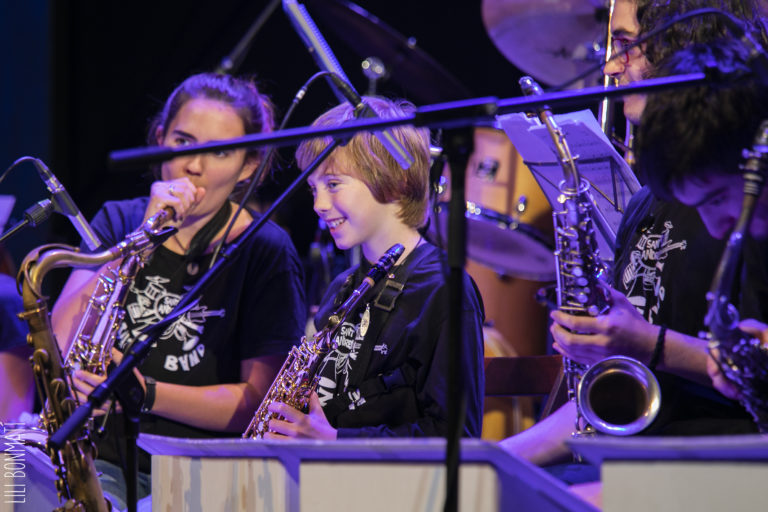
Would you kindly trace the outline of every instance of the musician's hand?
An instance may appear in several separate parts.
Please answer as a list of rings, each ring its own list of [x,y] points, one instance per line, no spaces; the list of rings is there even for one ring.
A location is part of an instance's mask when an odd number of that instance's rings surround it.
[[[91,392],[98,386],[106,380],[106,376],[102,376],[83,370],[76,370],[73,374],[74,392],[81,404],[86,403]],[[101,416],[107,413],[111,407],[112,401],[107,399],[99,408],[93,408],[93,416]]]
[[[713,387],[726,397],[733,400],[740,400],[740,393],[738,389],[726,379],[719,367],[719,366],[715,359],[719,357],[719,351],[715,349],[711,351],[710,355],[707,359],[707,372],[712,381]]]
[[[309,412],[305,414],[284,403],[276,402],[269,405],[268,410],[283,416],[284,420],[271,419],[268,425],[269,430],[263,438],[275,440],[290,438],[303,438],[327,440],[336,440],[337,432],[329,423],[324,413],[317,394],[313,391],[309,403]]]
[[[715,349],[711,351],[710,356],[707,361],[707,372],[712,380],[713,386],[725,396],[736,401],[741,398],[739,389],[725,378],[716,360],[719,359],[719,351]],[[768,346],[768,325],[757,321],[753,319],[747,319],[739,322],[739,328],[746,333],[755,337],[760,340],[763,346]]]
[[[113,347],[112,350],[112,360],[116,366],[120,366],[124,354],[117,349]],[[141,386],[144,393],[146,396],[146,385],[144,377],[135,366],[132,370],[138,381]]]
[[[151,187],[150,200],[145,212],[145,220],[163,208],[170,207],[174,209],[175,213],[175,217],[174,222],[167,223],[169,225],[179,227],[184,219],[196,204],[200,202],[205,194],[205,189],[201,187],[196,187],[189,178],[186,177],[167,181],[157,181],[153,183]]]
[[[595,317],[570,315],[560,311],[553,311],[550,315],[553,321],[550,330],[554,340],[553,348],[563,355],[579,363],[591,365],[609,356],[620,355],[628,356],[645,362],[649,360],[653,351],[658,333],[658,327],[648,323],[624,295],[608,287],[612,302],[611,308],[606,314]]]
[[[768,324],[763,323],[753,319],[745,319],[739,323],[739,328],[746,333],[751,335],[760,340],[763,346],[768,346]]]

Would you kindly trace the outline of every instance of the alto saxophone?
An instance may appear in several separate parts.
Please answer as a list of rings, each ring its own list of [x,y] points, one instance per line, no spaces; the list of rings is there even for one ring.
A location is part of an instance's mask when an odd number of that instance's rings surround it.
[[[608,271],[600,256],[594,229],[595,220],[602,220],[591,196],[589,183],[581,178],[562,130],[556,123],[549,109],[545,107],[538,111],[539,118],[546,127],[555,145],[565,178],[559,185],[560,209],[553,209],[555,232],[556,292],[558,309],[573,315],[596,316],[606,313],[611,307],[610,295],[604,285]],[[596,431],[616,435],[631,435],[641,431],[651,424],[658,414],[661,399],[658,381],[647,367],[635,359],[622,356],[612,356],[604,359],[589,367],[567,358],[562,359],[569,400],[576,402],[578,415],[574,435],[588,435]],[[525,95],[538,95],[542,93],[540,86],[531,78],[526,76],[519,81]]]
[[[129,257],[157,243],[167,233],[158,234],[143,227],[127,236],[123,241],[108,250],[90,255],[82,254],[73,247],[57,244],[38,247],[29,253],[22,262],[18,278],[21,289],[24,311],[18,315],[29,325],[28,343],[33,347],[32,363],[35,382],[40,400],[44,405],[41,421],[48,435],[52,435],[71,415],[80,402],[72,392],[73,384],[70,372],[63,363],[60,351],[51,327],[47,302],[48,298],[41,291],[43,279],[51,269],[65,267],[88,267],[100,265],[124,257]],[[59,451],[48,445],[46,449],[55,467],[58,478],[56,485],[60,501],[65,501],[63,507],[57,510],[106,511],[112,507],[104,497],[93,462],[96,456],[96,449],[91,437],[92,425],[82,427]]]
[[[102,376],[107,375],[107,368],[112,359],[112,350],[125,314],[124,306],[129,291],[139,270],[144,265],[152,251],[163,239],[172,233],[168,230],[161,230],[162,226],[167,223],[172,214],[170,209],[164,209],[149,218],[139,230],[127,236],[143,238],[135,241],[135,250],[128,256],[123,259],[118,269],[110,268],[98,276],[96,285],[88,302],[83,316],[65,358],[65,366],[70,369],[87,371]]]
[[[402,244],[396,244],[387,251],[369,271],[361,283],[346,300],[328,319],[326,326],[310,338],[303,337],[300,344],[292,348],[286,360],[254,415],[249,425],[243,434],[243,438],[262,439],[269,430],[268,424],[271,419],[283,419],[281,415],[269,411],[268,406],[274,402],[282,402],[301,411],[306,411],[311,393],[317,389],[319,377],[318,373],[321,364],[330,350],[336,348],[335,335],[349,314],[355,310],[368,290],[388,272],[404,251]]]
[[[748,229],[765,180],[766,168],[768,164],[768,121],[763,121],[756,135],[752,151],[744,150],[743,155],[746,161],[741,167],[744,179],[744,197],[739,218],[730,235],[720,261],[707,298],[709,305],[704,323],[708,329],[709,346],[711,350],[717,349],[715,360],[724,375],[740,392],[740,402],[752,416],[760,432],[768,433],[768,348],[738,328],[739,314],[729,300],[742,248],[744,236]]]

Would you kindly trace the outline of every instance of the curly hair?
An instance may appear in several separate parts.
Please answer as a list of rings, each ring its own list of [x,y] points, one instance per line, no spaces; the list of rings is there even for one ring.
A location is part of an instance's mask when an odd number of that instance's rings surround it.
[[[703,8],[714,8],[728,13],[742,20],[758,34],[758,38],[764,46],[768,46],[768,38],[763,21],[756,0],[636,0],[637,18],[640,28],[640,36],[651,31],[666,22],[684,13]],[[734,37],[725,17],[714,14],[709,14],[692,18],[673,25],[667,30],[648,40],[643,51],[650,64],[654,67],[667,57],[691,44],[710,42],[725,37]]]
[[[750,71],[748,64],[749,51],[739,41],[729,38],[707,44],[694,44],[666,58],[658,67],[659,74],[666,75],[716,71],[720,75],[730,78],[697,86],[651,94],[648,98],[636,139],[637,170],[658,197],[672,199],[672,187],[690,179],[700,180],[714,173],[738,173],[742,149],[749,147],[762,120],[768,118],[768,86]]]

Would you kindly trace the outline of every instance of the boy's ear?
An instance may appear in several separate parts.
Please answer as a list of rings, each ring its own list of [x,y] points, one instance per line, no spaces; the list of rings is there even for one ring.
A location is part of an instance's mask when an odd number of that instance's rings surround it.
[[[163,139],[163,128],[162,126],[158,126],[155,131],[155,137],[158,145],[162,145]]]

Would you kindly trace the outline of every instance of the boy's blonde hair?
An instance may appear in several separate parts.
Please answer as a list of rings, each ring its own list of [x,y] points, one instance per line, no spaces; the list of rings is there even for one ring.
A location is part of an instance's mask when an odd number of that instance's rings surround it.
[[[395,202],[400,205],[399,218],[408,226],[418,228],[425,224],[427,215],[430,158],[429,147],[429,133],[427,129],[418,129],[412,126],[402,125],[388,129],[414,158],[414,163],[405,171],[371,132],[357,132],[346,145],[336,148],[328,158],[327,164],[344,162],[344,166],[335,166],[364,182],[376,200],[383,204]],[[365,97],[364,101],[382,118],[402,117],[416,108],[411,103],[404,101],[394,101],[373,97]],[[297,164],[304,170],[333,141],[330,137],[307,140],[301,143],[296,152]],[[336,126],[355,119],[352,106],[345,102],[321,115],[312,126]]]

